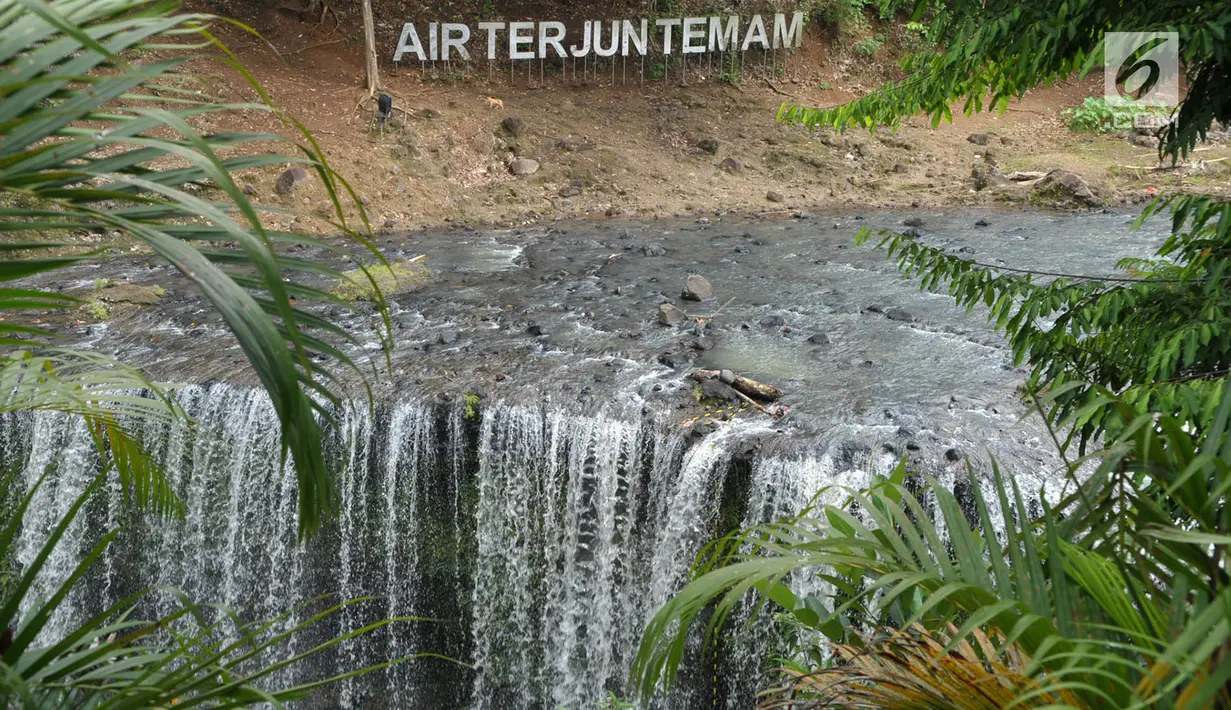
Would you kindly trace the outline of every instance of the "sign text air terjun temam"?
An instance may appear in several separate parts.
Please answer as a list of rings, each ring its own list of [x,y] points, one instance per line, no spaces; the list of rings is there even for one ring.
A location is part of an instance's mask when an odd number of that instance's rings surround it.
[[[493,60],[503,55],[511,60],[625,56],[645,56],[657,40],[663,54],[700,54],[712,52],[745,52],[755,48],[764,50],[800,47],[803,38],[804,14],[798,12],[790,15],[779,13],[770,16],[754,15],[745,22],[738,16],[673,18],[650,20],[585,21],[580,29],[569,30],[565,23],[556,21],[478,22],[474,33],[465,23],[428,23],[426,44],[414,23],[405,23],[393,58],[395,62],[410,59],[421,61],[471,61],[470,45],[473,36],[485,41],[487,60]]]

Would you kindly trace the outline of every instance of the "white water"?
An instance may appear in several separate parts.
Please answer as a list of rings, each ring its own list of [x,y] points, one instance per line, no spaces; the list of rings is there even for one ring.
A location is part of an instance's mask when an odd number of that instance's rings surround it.
[[[334,634],[383,618],[423,615],[440,621],[397,624],[294,672],[298,682],[419,652],[443,653],[474,664],[474,671],[436,661],[413,661],[386,672],[345,682],[311,707],[394,708],[472,707],[476,710],[558,708],[581,710],[623,688],[642,628],[655,611],[685,583],[694,557],[713,536],[731,461],[741,440],[771,432],[758,420],[736,421],[692,443],[666,421],[641,414],[640,405],[584,417],[537,406],[498,404],[483,407],[480,421],[466,421],[462,406],[442,409],[427,402],[396,403],[370,411],[365,404],[343,406],[326,449],[343,503],[334,525],[305,548],[296,543],[296,478],[281,459],[276,418],[265,394],[219,385],[185,389],[182,400],[199,423],[196,432],[153,426],[143,434],[187,508],[183,521],[160,521],[134,516],[111,481],[58,549],[31,599],[48,596],[108,525],[124,524],[122,539],[47,632],[49,638],[141,586],[180,588],[196,601],[220,603],[243,611],[248,619],[273,618],[325,593],[335,602],[369,595],[376,600],[347,608],[327,631]],[[49,531],[98,471],[93,447],[81,423],[57,414],[0,417],[0,455],[24,459],[23,482],[29,488],[53,460],[57,468],[37,495],[17,546],[17,561],[28,565]],[[759,457],[751,468],[743,524],[750,525],[797,513],[824,486],[860,486],[891,468],[895,456],[821,453],[813,457]],[[724,689],[728,709],[749,708],[773,634],[732,626]],[[687,710],[712,703],[711,673],[693,673],[694,680],[665,700],[665,707]],[[142,611],[148,616],[172,612],[175,599],[164,594]],[[814,578],[799,574],[792,585],[803,594],[825,592]],[[294,612],[280,625],[284,630],[321,607]],[[300,652],[321,639],[303,639],[284,653]]]

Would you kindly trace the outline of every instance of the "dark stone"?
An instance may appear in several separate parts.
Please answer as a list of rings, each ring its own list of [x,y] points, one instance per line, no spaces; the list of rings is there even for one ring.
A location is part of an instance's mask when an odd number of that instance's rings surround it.
[[[506,116],[501,123],[501,127],[504,132],[513,137],[520,137],[526,132],[527,128],[526,123],[518,117],[514,116]]]
[[[954,448],[949,448],[945,453],[945,457],[948,461],[953,462],[957,462],[964,458],[964,454],[958,450]]]
[[[822,333],[816,333],[809,337],[806,342],[815,345],[830,345],[830,340],[826,334]]]
[[[667,251],[661,244],[652,242],[645,244],[640,248],[645,256],[654,257],[662,256],[666,255]]]
[[[743,169],[742,161],[733,156],[729,156],[718,163],[717,167],[722,170],[730,172],[737,172]]]
[[[727,402],[737,402],[742,401],[737,392],[729,385],[714,379],[705,380],[700,383],[700,388],[702,396],[706,398],[719,400]]]
[[[773,190],[769,190],[766,195],[766,199],[771,202],[780,203],[785,202],[785,196],[780,192]]]
[[[668,351],[659,355],[657,359],[659,363],[673,369],[679,369],[690,365],[697,355],[695,352],[672,352]]]
[[[921,217],[913,216],[904,220],[903,224],[908,227],[921,227],[924,225],[924,221]]]
[[[891,320],[903,322],[912,323],[916,320],[915,316],[908,311],[895,307],[886,310],[884,315]]]
[[[916,441],[911,440],[906,443],[907,450],[912,451],[919,451],[921,447]]]
[[[544,327],[536,323],[532,323],[527,327],[526,332],[531,335],[537,337],[543,336],[547,334],[547,332]]]
[[[970,135],[967,140],[975,145],[986,146],[989,141],[989,135],[982,133],[976,133]]]
[[[759,325],[764,328],[770,328],[781,327],[786,324],[783,316],[779,314],[772,314],[762,318],[759,322]]]
[[[974,254],[977,252],[973,247],[965,246],[958,249],[958,253],[965,254]]]
[[[991,222],[984,218],[981,218],[975,222],[975,227],[986,227],[991,226]]]
[[[558,193],[560,197],[565,198],[577,197],[581,195],[581,189],[573,185],[569,185],[560,189]]]
[[[706,138],[698,141],[696,145],[700,149],[712,155],[716,154],[719,149],[719,143],[716,139],[710,138]]]
[[[903,230],[902,234],[907,237],[916,239],[921,237],[921,232],[917,228],[911,227]]]

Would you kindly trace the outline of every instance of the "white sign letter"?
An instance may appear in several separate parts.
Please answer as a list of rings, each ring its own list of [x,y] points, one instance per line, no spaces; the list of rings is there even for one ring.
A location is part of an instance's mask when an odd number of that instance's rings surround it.
[[[795,48],[802,46],[803,26],[804,13],[796,11],[793,15],[789,31],[787,27],[785,15],[781,13],[775,13],[773,37],[773,48],[776,49],[784,47]]]
[[[683,22],[682,41],[682,50],[684,54],[695,53],[704,53],[706,49],[703,43],[706,35],[705,26],[707,21],[706,18],[695,17],[693,18],[685,18]]]
[[[406,52],[414,53],[420,61],[426,61],[426,57],[416,30],[413,23],[405,23],[403,29],[393,60],[398,63]]]
[[[508,24],[509,30],[509,54],[510,60],[525,59],[536,59],[533,43],[534,39],[532,33],[535,27],[535,22],[512,22]],[[530,45],[530,49],[526,50],[520,49],[524,45]]]
[[[643,56],[647,53],[648,37],[648,20],[642,18],[640,26],[640,34],[638,35],[632,22],[627,20],[623,21],[622,42],[622,56],[628,56],[630,45],[635,46],[638,53]]]
[[[763,49],[769,49],[770,47],[764,23],[760,15],[754,15],[749,24],[741,50],[746,52],[754,41],[760,43]]]
[[[670,55],[672,46],[672,28],[681,25],[681,19],[657,19],[656,25],[663,28],[664,35],[663,39],[664,47],[664,54]]]
[[[470,40],[470,29],[466,24],[456,23],[443,23],[442,28],[443,33],[442,50],[442,57],[443,61],[449,61],[451,48],[456,50],[463,61],[468,61],[472,58],[464,45]]]
[[[497,53],[497,32],[505,30],[505,23],[501,22],[480,22],[478,26],[480,30],[486,30],[488,37],[487,46],[488,48],[487,57],[490,61],[496,59]]]
[[[553,47],[559,57],[568,57],[562,42],[566,33],[566,26],[561,22],[540,22],[538,26],[539,40],[539,57],[544,59],[548,57],[548,47]]]
[[[710,52],[719,51],[725,52],[729,48],[734,51],[739,49],[739,25],[740,21],[738,16],[729,16],[725,30],[722,25],[722,18],[713,16],[709,21],[709,31],[708,48]]]
[[[583,44],[579,51],[577,45],[570,45],[570,51],[573,57],[584,57],[590,53],[591,45],[592,21],[585,21],[582,35],[583,39]]]
[[[602,45],[602,30],[603,22],[599,21],[594,21],[592,26],[593,28],[593,39],[592,44],[595,54],[600,57],[609,57],[614,55],[617,51],[619,44],[619,25],[618,21],[611,21],[610,46],[605,48]]]

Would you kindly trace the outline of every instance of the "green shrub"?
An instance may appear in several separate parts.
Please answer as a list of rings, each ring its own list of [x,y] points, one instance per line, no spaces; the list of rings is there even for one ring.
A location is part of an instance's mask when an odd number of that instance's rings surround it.
[[[1167,116],[1169,112],[1167,108],[1132,105],[1116,105],[1107,103],[1105,99],[1097,97],[1087,97],[1080,106],[1063,110],[1060,115],[1068,127],[1073,131],[1104,133],[1133,128],[1135,117],[1141,115]]]

